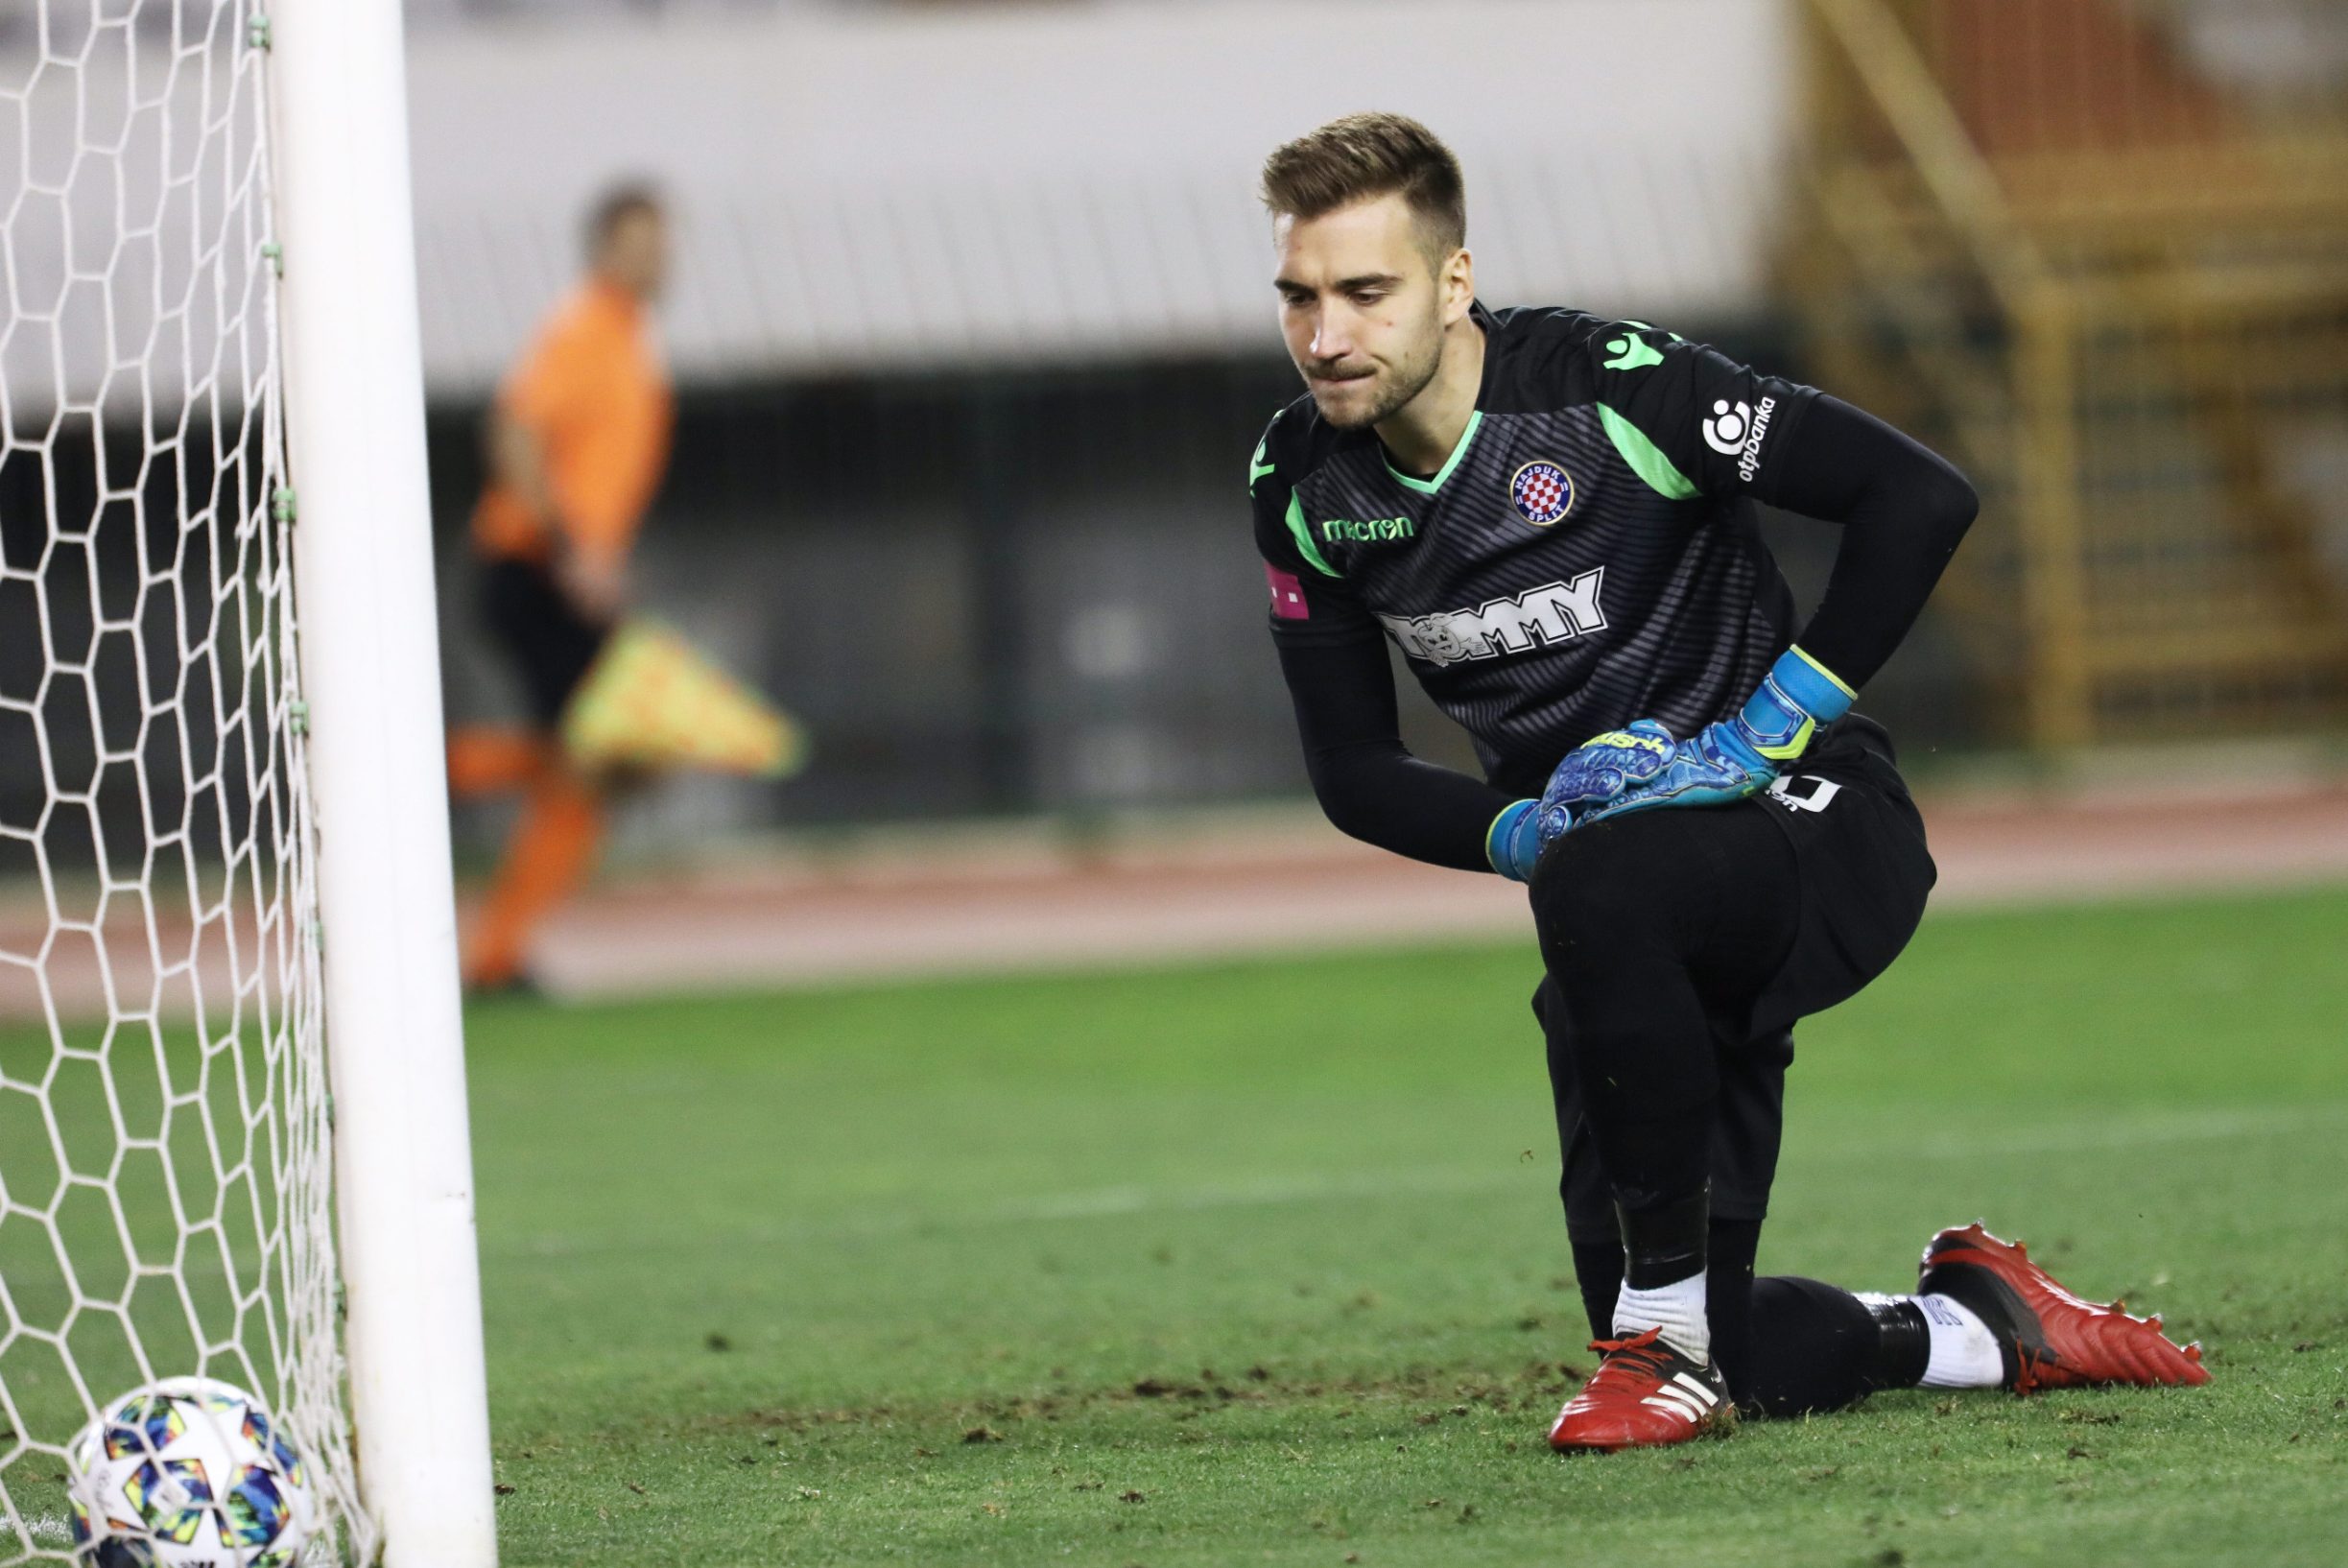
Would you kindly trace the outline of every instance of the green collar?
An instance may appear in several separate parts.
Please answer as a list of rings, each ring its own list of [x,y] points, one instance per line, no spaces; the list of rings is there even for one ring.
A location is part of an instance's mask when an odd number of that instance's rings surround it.
[[[1482,421],[1482,412],[1479,409],[1473,412],[1453,450],[1436,474],[1431,480],[1421,480],[1403,473],[1393,467],[1381,442],[1381,456],[1388,473],[1396,482],[1412,490],[1427,495],[1435,495],[1458,466],[1473,442]]]

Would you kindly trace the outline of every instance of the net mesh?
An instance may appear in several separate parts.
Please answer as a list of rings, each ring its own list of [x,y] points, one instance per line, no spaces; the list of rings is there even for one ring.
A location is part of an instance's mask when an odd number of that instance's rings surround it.
[[[265,109],[266,21],[247,0],[33,0],[0,9],[0,1565],[70,1559],[65,1445],[101,1404],[154,1377],[204,1372],[260,1393],[305,1452],[331,1530],[314,1560],[372,1557],[374,1540],[355,1499],[339,1342],[312,837],[294,643]]]

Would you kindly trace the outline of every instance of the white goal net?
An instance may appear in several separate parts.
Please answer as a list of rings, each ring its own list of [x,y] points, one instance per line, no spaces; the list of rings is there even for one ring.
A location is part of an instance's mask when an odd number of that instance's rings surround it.
[[[317,1561],[372,1558],[372,1530],[356,1505],[338,1325],[315,871],[288,544],[297,521],[285,476],[267,105],[268,20],[250,0],[0,0],[0,1565],[70,1559],[65,1445],[99,1406],[152,1378],[204,1372],[258,1392],[297,1441],[335,1530]]]

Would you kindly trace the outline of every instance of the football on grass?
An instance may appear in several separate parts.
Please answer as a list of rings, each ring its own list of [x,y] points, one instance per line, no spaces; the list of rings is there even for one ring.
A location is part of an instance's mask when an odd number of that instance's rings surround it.
[[[131,1391],[109,1403],[74,1439],[68,1455],[77,1562],[91,1568],[294,1568],[316,1517],[304,1463],[258,1398],[227,1383],[193,1376],[168,1379]]]

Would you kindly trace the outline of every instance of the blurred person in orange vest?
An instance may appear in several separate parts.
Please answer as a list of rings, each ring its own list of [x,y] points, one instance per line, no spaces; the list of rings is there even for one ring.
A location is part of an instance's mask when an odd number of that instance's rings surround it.
[[[630,549],[667,462],[674,417],[670,383],[651,332],[651,311],[667,271],[667,222],[660,197],[648,186],[613,188],[595,204],[587,224],[587,276],[553,312],[499,390],[488,427],[489,483],[472,517],[473,545],[482,561],[482,611],[492,640],[523,680],[533,722],[528,727],[466,726],[450,736],[450,783],[459,796],[525,790],[525,807],[464,948],[464,983],[477,991],[527,987],[529,947],[539,921],[585,878],[603,837],[607,779],[585,773],[565,759],[557,732],[565,707],[629,606]]]

